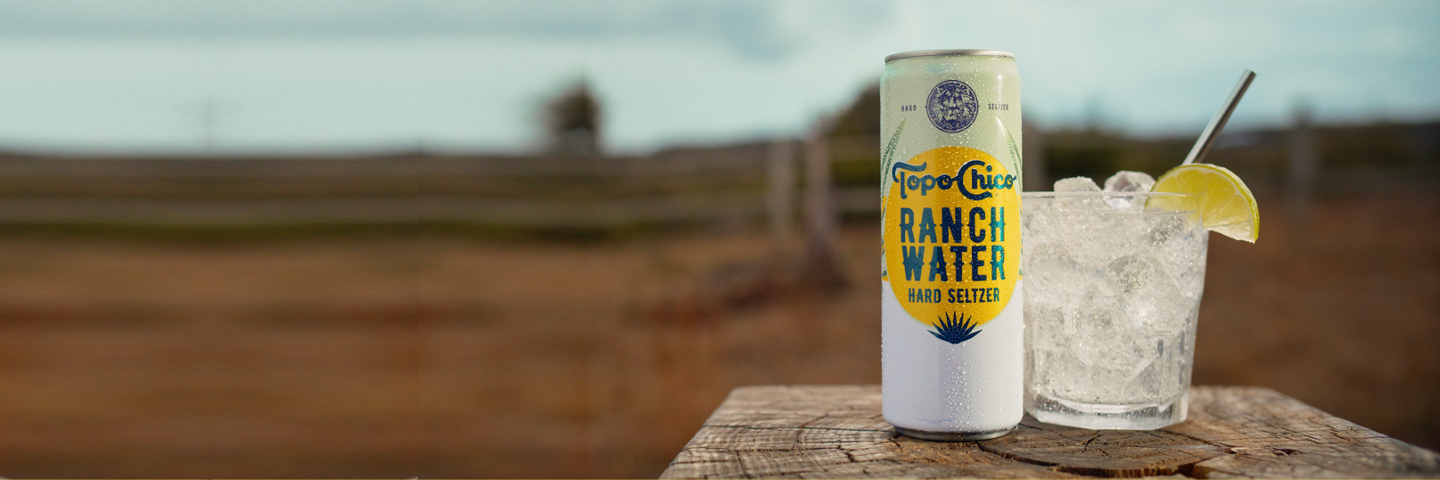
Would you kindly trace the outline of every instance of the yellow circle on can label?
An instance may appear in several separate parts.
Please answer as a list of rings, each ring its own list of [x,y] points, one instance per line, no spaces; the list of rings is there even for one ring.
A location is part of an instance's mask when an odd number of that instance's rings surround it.
[[[973,337],[978,328],[996,317],[1012,299],[1021,257],[1019,184],[1017,177],[995,158],[980,150],[964,147],[943,147],[932,149],[893,165],[887,174],[890,186],[885,199],[883,216],[885,276],[903,308],[917,320],[935,328],[934,335],[952,344]]]

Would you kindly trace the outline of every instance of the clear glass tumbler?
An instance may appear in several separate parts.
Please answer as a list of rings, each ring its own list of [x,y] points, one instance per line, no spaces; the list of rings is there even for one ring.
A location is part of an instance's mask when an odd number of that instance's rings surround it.
[[[1202,295],[1208,234],[1197,211],[1176,210],[1187,204],[1185,195],[1168,193],[1029,192],[1022,195],[1022,274],[1024,279],[1025,367],[1025,411],[1042,422],[1092,429],[1157,429],[1186,419],[1198,309]]]

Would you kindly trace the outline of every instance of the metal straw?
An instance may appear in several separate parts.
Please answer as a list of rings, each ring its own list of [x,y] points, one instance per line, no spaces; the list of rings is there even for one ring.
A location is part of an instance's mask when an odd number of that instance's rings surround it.
[[[1187,165],[1202,161],[1216,138],[1225,125],[1238,103],[1250,84],[1257,75],[1247,68],[1243,72],[1239,81],[1234,88],[1226,102],[1211,120],[1182,164]]]

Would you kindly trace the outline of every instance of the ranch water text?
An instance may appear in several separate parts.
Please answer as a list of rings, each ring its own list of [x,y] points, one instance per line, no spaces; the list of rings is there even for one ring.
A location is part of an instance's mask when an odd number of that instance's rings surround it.
[[[1019,276],[1019,200],[1016,186],[1017,176],[1006,169],[1005,165],[983,151],[964,147],[940,147],[891,165],[885,213],[886,276],[898,300],[916,320],[942,331],[947,322],[960,322],[975,329],[993,319],[1013,297],[1014,284]]]
[[[913,208],[901,206],[898,226],[901,243],[902,262],[906,280],[948,281],[952,277],[958,282],[973,282],[1005,278],[1006,251],[1002,243],[1006,237],[1005,206],[989,207],[988,215],[985,208],[976,206],[965,210],[959,207],[923,207],[918,216]],[[947,190],[954,188],[967,199],[982,200],[993,196],[990,190],[1014,188],[1015,176],[980,172],[985,162],[974,160],[967,163],[954,175],[907,174],[907,170],[914,171],[915,167],[904,164],[895,164],[894,181],[904,187],[899,191],[903,199],[914,193],[924,196],[934,189]],[[946,289],[910,287],[906,296],[910,303],[984,303],[997,302],[1002,298],[998,288],[950,288]]]

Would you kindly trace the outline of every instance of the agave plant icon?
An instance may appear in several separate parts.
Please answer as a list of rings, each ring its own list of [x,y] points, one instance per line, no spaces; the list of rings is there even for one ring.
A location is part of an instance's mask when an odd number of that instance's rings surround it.
[[[947,314],[939,318],[939,323],[936,327],[936,331],[929,331],[933,336],[951,344],[958,344],[974,337],[979,334],[978,325],[972,322],[974,316],[969,320],[965,319],[964,314],[961,313],[957,314]]]

